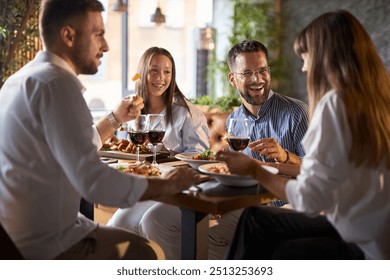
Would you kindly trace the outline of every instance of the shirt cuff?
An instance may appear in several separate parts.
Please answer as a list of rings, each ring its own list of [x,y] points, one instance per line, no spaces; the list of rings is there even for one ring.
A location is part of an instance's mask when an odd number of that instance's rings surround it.
[[[93,143],[97,148],[98,151],[102,146],[102,144],[100,136],[96,127],[96,125],[92,125],[93,134],[92,141]]]

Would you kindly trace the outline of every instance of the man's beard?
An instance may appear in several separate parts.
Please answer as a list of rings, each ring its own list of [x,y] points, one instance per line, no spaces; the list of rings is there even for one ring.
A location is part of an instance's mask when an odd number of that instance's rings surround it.
[[[83,52],[83,46],[78,44],[75,48],[75,50],[72,55],[73,62],[76,66],[81,74],[90,75],[96,74],[98,70],[97,66],[95,65],[94,61],[88,60],[85,58],[89,56]]]
[[[264,93],[263,95],[259,95],[254,97],[249,94],[248,92],[243,92],[238,89],[237,90],[242,98],[248,103],[251,105],[257,106],[261,106],[268,98],[270,89],[269,87],[264,87]]]

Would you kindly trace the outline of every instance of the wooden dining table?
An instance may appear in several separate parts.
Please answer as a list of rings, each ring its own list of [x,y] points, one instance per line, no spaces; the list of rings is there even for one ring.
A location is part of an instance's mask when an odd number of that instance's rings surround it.
[[[202,183],[197,186],[201,191],[193,191],[187,190],[178,194],[156,198],[155,201],[161,202],[179,207],[181,211],[181,259],[185,260],[202,259],[208,259],[208,240],[209,216],[218,216],[229,212],[235,210],[268,203],[275,199],[275,197],[259,185],[250,187],[242,187],[226,186],[221,184],[212,177],[201,173]],[[185,167],[192,168],[185,162],[173,158],[160,160],[160,164],[176,167]],[[127,160],[119,159],[119,162],[133,162],[133,160]]]
[[[160,197],[154,200],[176,206],[181,209],[181,259],[187,260],[192,259],[208,259],[208,240],[209,218],[210,214],[214,216],[222,215],[231,211],[252,206],[269,203],[276,198],[259,185],[251,187],[238,187],[222,185],[211,177],[206,175],[202,175],[204,182],[197,186],[203,191],[185,191],[181,193],[170,196]],[[176,166],[185,166],[186,164],[182,162],[176,163],[164,163],[164,164]]]

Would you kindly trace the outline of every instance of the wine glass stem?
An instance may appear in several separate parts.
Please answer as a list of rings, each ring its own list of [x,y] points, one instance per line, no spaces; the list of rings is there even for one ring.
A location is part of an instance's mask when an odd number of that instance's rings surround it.
[[[157,165],[156,158],[156,146],[158,145],[153,145],[153,149],[154,147],[153,152],[153,160],[152,165]]]
[[[139,156],[139,145],[136,146],[137,154],[137,158],[136,163],[139,164],[140,163]]]

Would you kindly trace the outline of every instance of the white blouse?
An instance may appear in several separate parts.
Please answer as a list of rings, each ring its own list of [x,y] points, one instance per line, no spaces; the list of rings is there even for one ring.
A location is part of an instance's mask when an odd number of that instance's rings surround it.
[[[209,148],[209,130],[206,117],[198,108],[189,102],[186,102],[190,109],[190,113],[186,108],[175,103],[172,104],[172,116],[173,124],[166,124],[166,132],[163,141],[165,147],[177,153],[186,152],[194,152],[203,151]],[[166,114],[165,108],[162,114]]]
[[[314,215],[324,211],[329,221],[333,224],[345,241],[354,242],[364,251],[366,258],[373,259],[390,259],[390,172],[386,168],[385,158],[377,168],[356,167],[347,159],[351,145],[351,135],[345,112],[344,104],[334,91],[330,91],[321,99],[316,108],[308,130],[302,142],[306,153],[302,165],[300,174],[296,180],[290,180],[286,187],[287,196],[294,209]]]

